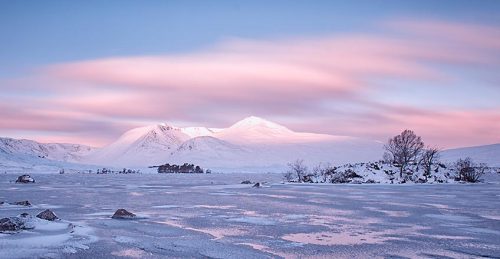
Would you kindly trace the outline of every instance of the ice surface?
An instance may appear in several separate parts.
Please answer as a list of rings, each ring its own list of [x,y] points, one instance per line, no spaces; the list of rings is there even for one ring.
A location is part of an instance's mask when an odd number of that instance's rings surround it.
[[[225,258],[267,258],[272,257],[307,258],[440,257],[466,258],[485,256],[494,257],[500,255],[500,187],[499,183],[479,184],[364,185],[280,184],[281,174],[219,174],[185,175],[148,174],[126,175],[98,175],[92,174],[36,175],[37,184],[19,186],[9,181],[16,175],[0,175],[0,201],[30,200],[32,207],[6,206],[0,208],[0,217],[15,216],[23,212],[33,215],[49,207],[63,220],[56,222],[39,221],[35,229],[14,234],[0,234],[0,258],[48,257],[53,258],[108,258],[119,257],[142,258],[197,258],[202,257]],[[135,220],[115,220],[110,218],[118,207],[146,217]],[[253,188],[239,183],[245,179],[268,183],[269,188]]]

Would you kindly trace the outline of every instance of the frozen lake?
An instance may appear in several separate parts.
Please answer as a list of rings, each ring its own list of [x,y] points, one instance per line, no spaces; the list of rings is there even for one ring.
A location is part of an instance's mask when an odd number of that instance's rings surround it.
[[[0,201],[10,202],[29,200],[34,207],[0,205],[0,217],[15,216],[23,212],[33,215],[47,208],[51,209],[65,222],[72,222],[77,228],[61,227],[57,224],[11,235],[0,233],[0,258],[23,257],[107,258],[116,257],[156,258],[165,257],[224,258],[303,257],[325,258],[416,257],[442,258],[500,257],[500,184],[394,185],[352,185],[280,184],[281,174],[263,174],[160,175],[156,174],[126,175],[90,175],[86,174],[34,175],[37,183],[24,185],[12,183],[18,175],[2,174],[0,178]],[[141,217],[136,220],[117,220],[109,218],[119,208],[125,208]],[[262,189],[239,183],[244,180],[270,182]]]

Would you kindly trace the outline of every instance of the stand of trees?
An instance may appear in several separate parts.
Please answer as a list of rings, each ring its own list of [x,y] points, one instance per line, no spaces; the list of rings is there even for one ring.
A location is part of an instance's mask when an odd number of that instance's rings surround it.
[[[413,165],[417,166],[417,171],[419,166],[424,167],[424,172],[425,182],[432,173],[432,166],[439,163],[439,149],[434,147],[428,147],[426,148],[420,136],[417,136],[412,130],[405,130],[400,134],[389,139],[387,144],[383,147],[385,148],[384,160],[391,163],[399,168],[400,178],[406,176],[408,166]],[[456,177],[455,178],[457,181],[478,182],[488,167],[484,164],[477,165],[469,158],[459,159],[455,164]]]
[[[179,165],[173,164],[171,165],[167,163],[167,164],[162,165],[158,166],[158,173],[204,173],[204,171],[200,166],[196,166],[193,164],[184,163],[183,165]]]
[[[455,163],[447,166],[439,162],[440,154],[440,150],[435,147],[426,146],[420,137],[410,130],[405,130],[400,134],[389,139],[385,147],[384,160],[376,162],[349,164],[338,166],[332,166],[328,164],[321,164],[316,166],[309,170],[303,160],[299,159],[288,164],[288,169],[284,174],[284,180],[288,182],[311,183],[370,183],[384,181],[400,183],[410,182],[423,183],[431,182],[438,183],[448,182],[448,179],[459,181],[472,182],[478,182],[489,168],[484,164],[475,164],[470,158],[460,159]],[[383,178],[371,176],[371,174],[380,176],[381,172],[386,175]]]

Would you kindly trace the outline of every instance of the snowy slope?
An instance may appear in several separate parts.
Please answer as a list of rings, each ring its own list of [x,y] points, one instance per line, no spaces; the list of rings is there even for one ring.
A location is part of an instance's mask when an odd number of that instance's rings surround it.
[[[321,162],[328,162],[345,163],[357,161],[374,160],[381,158],[381,143],[351,137],[295,132],[281,125],[253,116],[244,119],[227,128],[212,133],[212,137],[195,138],[182,145],[179,149],[172,153],[169,162],[191,162],[209,168],[217,169],[221,171],[232,171],[236,169],[240,171],[281,171],[285,169],[287,164],[296,159],[303,159],[310,165]]]
[[[48,173],[57,173],[62,169],[68,172],[73,171],[79,171],[96,169],[96,166],[82,164],[91,153],[95,152],[96,148],[83,145],[75,144],[47,143],[40,143],[32,140],[5,138],[0,138],[0,172],[8,172],[31,173],[35,172]]]
[[[125,133],[116,141],[106,146],[87,157],[86,162],[96,164],[120,166],[147,166],[162,163],[166,160],[172,151],[176,149],[184,142],[191,138],[180,129],[164,124],[159,124],[150,126],[142,127],[130,130]]]
[[[75,144],[46,143],[40,143],[30,140],[6,138],[0,138],[0,150],[6,154],[19,155],[27,155],[59,161],[76,162],[80,162],[83,156],[87,156],[93,152],[95,148],[83,145]]]
[[[193,138],[183,143],[178,149],[171,153],[170,157],[168,159],[169,162],[180,164],[187,162],[188,163],[193,163],[207,167],[212,168],[215,166],[224,166],[234,168],[242,165],[241,160],[242,158],[251,157],[252,153],[244,147],[221,140],[214,137],[206,136],[202,136]]]
[[[215,132],[211,129],[204,127],[187,127],[179,129],[182,130],[180,131],[192,138],[203,136],[212,136],[214,133]]]
[[[255,116],[251,116],[237,122],[228,128],[215,133],[214,136],[218,138],[232,143],[251,144],[272,144],[295,143],[317,142],[322,141],[326,141],[345,138],[343,137],[321,134],[295,132],[283,126]]]
[[[445,162],[453,162],[459,159],[468,157],[472,158],[475,162],[480,163],[485,163],[489,166],[496,167],[500,167],[500,143],[498,144],[486,145],[482,146],[466,147],[462,148],[452,149],[445,150],[441,152],[441,160]]]

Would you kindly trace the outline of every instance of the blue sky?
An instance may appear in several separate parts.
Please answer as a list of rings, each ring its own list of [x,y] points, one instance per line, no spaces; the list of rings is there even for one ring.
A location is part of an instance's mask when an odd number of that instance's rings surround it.
[[[433,18],[486,23],[496,25],[500,25],[500,1],[444,1],[368,1],[168,1],[47,1],[0,1],[0,41],[3,45],[0,49],[0,69],[5,77],[17,71],[48,63],[122,55],[139,55],[183,52],[206,47],[230,37],[258,39],[278,38],[282,37],[349,33],[357,31],[375,30],[374,22],[401,17],[413,17],[417,19]]]

